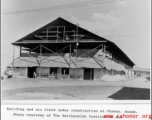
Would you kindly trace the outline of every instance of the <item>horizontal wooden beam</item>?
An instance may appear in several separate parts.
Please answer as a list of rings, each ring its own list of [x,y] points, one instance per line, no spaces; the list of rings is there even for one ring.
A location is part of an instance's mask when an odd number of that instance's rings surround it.
[[[48,43],[77,43],[77,41],[74,41],[75,40],[71,41],[70,40],[68,41],[64,41],[58,40],[60,41],[53,40],[49,40],[45,41],[44,39],[43,41],[37,40],[33,40],[35,41],[30,42],[32,41],[26,42],[16,42],[12,43],[13,45],[18,44],[35,44]],[[80,43],[105,43],[108,41],[78,41]]]
[[[35,36],[38,37],[61,37],[56,35],[51,35],[49,36],[46,35],[42,36]]]
[[[42,31],[42,33],[61,33],[58,31]]]

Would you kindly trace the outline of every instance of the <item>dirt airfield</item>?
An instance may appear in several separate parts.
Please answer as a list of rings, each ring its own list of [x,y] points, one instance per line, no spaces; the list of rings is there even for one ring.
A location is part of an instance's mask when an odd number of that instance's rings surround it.
[[[32,79],[26,78],[28,79],[18,78],[12,78],[10,79],[6,79],[2,81],[1,80],[2,89],[1,87],[2,95],[2,100],[149,100],[150,98],[150,82],[146,82],[146,78],[132,78],[124,81],[114,82],[97,81],[81,80],[71,80],[61,79],[63,80],[44,79],[40,78]]]

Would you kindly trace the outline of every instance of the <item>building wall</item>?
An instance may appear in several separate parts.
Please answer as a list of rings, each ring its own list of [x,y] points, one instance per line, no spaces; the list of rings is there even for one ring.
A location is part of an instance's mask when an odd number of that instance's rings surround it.
[[[102,78],[102,70],[103,72],[102,68],[95,68],[94,71],[94,80],[96,80],[100,79],[101,76]]]
[[[106,72],[106,68],[101,68],[102,70],[101,76],[104,76],[105,75],[107,71]]]
[[[76,68],[78,69],[74,68],[70,68],[69,70],[69,74],[72,75],[76,74],[74,75],[79,74],[81,75],[80,79],[83,79],[84,75],[84,69],[82,68]]]
[[[106,73],[107,75],[107,70],[104,68],[95,68],[94,71],[94,80],[100,80]]]
[[[25,67],[20,67],[19,70],[19,75],[20,77],[24,77],[27,78],[27,68]]]
[[[45,73],[49,74],[50,70],[50,68],[46,67],[40,67],[42,68],[37,67],[36,70],[37,73]]]
[[[69,79],[70,75],[69,76],[70,73],[70,69],[68,74],[68,72],[66,73],[65,73],[62,71],[66,68],[59,68],[58,70],[58,74],[60,74],[62,79]],[[67,69],[68,69],[68,68],[67,67]]]
[[[106,73],[107,75],[111,75],[112,77],[112,70],[107,70],[106,68]]]
[[[129,71],[128,75],[129,74],[129,76],[128,76],[129,78],[132,77],[132,71]]]
[[[114,70],[112,68],[111,73],[112,77],[114,74]]]
[[[114,70],[114,75],[118,75],[118,71],[116,70]]]

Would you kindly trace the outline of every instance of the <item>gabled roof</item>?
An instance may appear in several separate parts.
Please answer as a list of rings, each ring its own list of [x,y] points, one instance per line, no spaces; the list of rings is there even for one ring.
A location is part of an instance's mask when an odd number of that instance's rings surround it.
[[[22,38],[16,41],[14,44],[18,42],[33,42],[37,40],[41,40],[41,41],[43,40],[35,36],[42,35],[46,34],[47,33],[43,33],[41,32],[47,31],[48,26],[50,31],[52,30],[56,31],[57,28],[54,27],[59,26],[61,27],[59,28],[63,30],[64,29],[63,26],[65,26],[66,31],[72,31],[72,30],[76,31],[77,27],[78,27],[78,32],[79,34],[83,34],[84,36],[80,41],[84,39],[87,41],[94,41],[92,40],[101,41],[109,41],[107,40],[106,39],[99,36],[80,27],[74,24],[69,22],[70,21],[66,21],[65,19],[58,17],[60,18],[58,18],[44,26],[39,29],[38,29]],[[51,38],[48,39],[50,40],[56,40],[53,37]]]
[[[47,47],[49,47],[53,50],[57,49],[59,50],[61,49],[70,43],[70,44],[74,45],[76,41],[74,41],[72,40],[73,34],[76,35],[77,30],[78,28],[78,34],[83,36],[82,37],[79,41],[80,42],[79,49],[92,49],[99,45],[99,43],[101,44],[102,42],[108,46],[107,50],[112,53],[115,57],[120,59],[123,62],[132,67],[135,65],[123,51],[114,43],[108,40],[93,33],[78,26],[60,17],[55,20],[29,34],[13,43],[11,44],[16,45],[31,49],[41,44],[42,44]],[[58,31],[59,29],[59,32],[55,33],[50,33],[53,34],[56,36],[57,33],[57,36],[62,38],[62,41],[59,37],[57,41],[55,37],[50,36],[49,38],[43,36],[49,36],[49,35],[48,31],[52,32],[54,31]],[[66,34],[68,37],[72,37],[68,40],[70,41],[63,41]],[[69,33],[65,34],[63,34],[64,28],[66,31],[70,31]],[[75,30],[75,34],[70,32]],[[33,52],[37,52],[36,50]],[[64,27],[65,25],[65,28]],[[42,36],[44,37],[41,37]],[[58,43],[60,44],[57,44]]]

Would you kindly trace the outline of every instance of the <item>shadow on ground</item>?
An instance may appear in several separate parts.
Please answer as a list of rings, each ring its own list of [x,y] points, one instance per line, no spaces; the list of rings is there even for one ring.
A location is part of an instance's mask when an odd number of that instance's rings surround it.
[[[122,89],[112,95],[107,98],[110,98],[116,100],[150,100],[150,89],[140,88],[135,88],[123,87]]]

